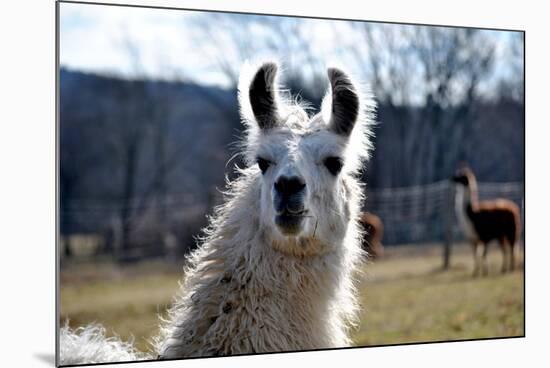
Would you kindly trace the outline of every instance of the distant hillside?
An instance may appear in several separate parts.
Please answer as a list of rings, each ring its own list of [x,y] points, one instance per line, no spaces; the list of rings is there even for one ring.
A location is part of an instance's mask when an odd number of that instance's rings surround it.
[[[168,206],[184,207],[211,203],[215,194],[214,186],[223,188],[226,163],[234,152],[229,145],[235,141],[241,128],[237,108],[236,91],[185,83],[150,81],[130,81],[118,78],[95,75],[61,69],[60,80],[60,170],[62,231],[92,231],[105,226],[110,219],[121,214],[120,206],[132,207],[131,211],[141,213],[143,208],[159,198],[159,192]]]

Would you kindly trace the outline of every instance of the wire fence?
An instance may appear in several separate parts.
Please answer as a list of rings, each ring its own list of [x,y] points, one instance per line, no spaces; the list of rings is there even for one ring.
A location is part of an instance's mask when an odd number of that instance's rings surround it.
[[[95,235],[100,248],[117,249],[117,244],[124,221],[131,225],[130,239],[134,250],[139,248],[142,254],[162,254],[166,249],[166,239],[170,239],[170,248],[178,248],[177,253],[184,253],[195,244],[193,237],[199,234],[201,229],[206,223],[206,216],[211,213],[213,204],[219,203],[220,198],[214,198],[208,203],[200,203],[187,194],[179,195],[172,194],[167,196],[161,201],[157,199],[146,201],[137,199],[125,202],[130,208],[131,218],[121,220],[122,202],[111,199],[94,199],[73,201],[60,211],[62,237],[78,237],[89,240],[91,235]],[[384,236],[382,241],[386,245],[445,241],[450,226],[451,235],[456,241],[464,237],[455,217],[454,198],[454,186],[447,180],[427,185],[401,188],[368,189],[364,210],[379,215],[384,225]],[[512,200],[521,208],[523,222],[524,194],[524,186],[522,182],[508,183],[478,183],[479,199],[506,198]]]
[[[447,180],[427,185],[402,188],[388,188],[372,190],[368,190],[365,210],[378,215],[384,223],[384,244],[427,242],[432,241],[443,241],[447,224],[451,225],[453,238],[458,239],[462,238],[462,233],[456,220],[454,202],[454,186]],[[521,209],[523,222],[524,194],[524,184],[520,182],[511,182],[507,183],[478,183],[479,200],[499,198],[504,198],[514,201]]]

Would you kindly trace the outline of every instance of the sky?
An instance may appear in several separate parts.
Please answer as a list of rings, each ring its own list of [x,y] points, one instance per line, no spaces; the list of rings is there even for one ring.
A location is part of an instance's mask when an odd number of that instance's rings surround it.
[[[193,23],[199,18],[215,14],[193,11],[138,8],[61,3],[60,10],[60,65],[73,69],[130,76],[136,75],[136,69],[127,47],[128,39],[133,45],[138,45],[141,61],[140,71],[157,78],[170,79],[188,75],[199,75],[202,83],[228,86],[229,82],[222,74],[216,72],[211,66],[216,53],[232,51],[220,44],[215,45],[214,50],[201,42],[204,37]],[[304,20],[311,24],[312,41],[320,44],[321,49],[326,42],[335,43],[331,22],[322,20]],[[271,57],[275,55],[265,54],[256,57]],[[264,17],[276,21],[278,17]],[[248,16],[233,15],[244,19]]]
[[[148,74],[159,77],[167,76],[166,66],[186,68],[185,62],[177,62],[185,59],[193,50],[192,42],[186,35],[186,24],[196,13],[153,9],[61,3],[60,8],[60,64],[73,69],[100,72],[118,73],[129,76],[135,75],[135,66],[132,62],[126,43],[130,40],[139,47],[143,67]]]
[[[248,15],[226,15],[192,11],[61,3],[60,8],[60,65],[69,69],[130,77],[146,76],[157,79],[173,80],[191,79],[202,84],[230,87],[233,82],[219,65],[223,57],[230,61],[228,68],[237,70],[244,56],[256,59],[274,56],[269,49],[268,42],[273,39],[286,40],[284,35],[269,34],[257,24],[280,22],[283,18]],[[354,40],[349,31],[351,22],[298,18],[292,18],[288,26],[291,32],[294,24],[301,24],[302,39],[312,51],[311,55],[324,64],[345,64],[358,40]],[[510,32],[487,31],[488,36],[498,39],[494,78],[512,72],[506,61],[510,59],[507,42]],[[238,55],[238,50],[229,46],[232,40],[229,32],[225,32],[224,22],[229,17],[237,17],[244,24],[252,24],[249,28],[243,27],[240,41],[245,52]],[[283,56],[291,61],[291,65],[301,65],[312,60],[303,60],[295,52]],[[211,36],[199,26],[209,21]],[[289,43],[298,41],[289,38]],[[412,26],[394,26],[405,28]],[[251,22],[255,19],[262,22]]]

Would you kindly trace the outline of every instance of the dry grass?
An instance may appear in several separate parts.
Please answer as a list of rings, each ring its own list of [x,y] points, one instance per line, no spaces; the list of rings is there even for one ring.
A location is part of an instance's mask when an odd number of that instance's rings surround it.
[[[68,270],[62,271],[61,280],[60,305],[61,321],[69,320],[69,324],[74,327],[96,322],[103,324],[111,335],[117,334],[124,339],[134,338],[137,348],[143,351],[150,351],[149,339],[157,333],[159,320],[158,315],[163,313],[170,304],[173,297],[179,287],[178,283],[182,274],[181,267],[176,267],[159,263],[149,263],[131,266],[120,269],[114,265],[107,263],[99,266],[85,265],[73,265]]]
[[[489,277],[474,279],[471,275],[473,264],[471,253],[467,247],[456,247],[453,257],[451,270],[444,272],[439,271],[441,260],[439,248],[427,247],[417,253],[404,256],[398,252],[388,253],[387,259],[369,265],[366,270],[366,276],[361,285],[362,293],[363,314],[361,326],[354,336],[355,343],[361,346],[444,340],[453,340],[523,335],[523,270],[503,275],[499,273],[501,258],[496,248],[489,252]]]
[[[523,272],[519,270],[510,274],[502,275],[498,272],[501,258],[495,246],[489,253],[490,274],[487,278],[471,278],[472,258],[467,247],[455,247],[451,270],[447,272],[438,272],[441,262],[440,247],[393,247],[387,250],[387,257],[367,266],[361,283],[363,312],[361,325],[354,335],[355,344],[362,346],[411,342],[523,335]],[[69,318],[71,327],[95,322],[103,323],[111,334],[115,332],[125,339],[133,336],[137,347],[145,351],[149,350],[148,340],[158,331],[158,314],[165,310],[178,287],[178,282],[181,276],[181,267],[160,263],[151,262],[120,269],[111,264],[94,265],[76,264],[63,270],[61,276],[61,320]]]

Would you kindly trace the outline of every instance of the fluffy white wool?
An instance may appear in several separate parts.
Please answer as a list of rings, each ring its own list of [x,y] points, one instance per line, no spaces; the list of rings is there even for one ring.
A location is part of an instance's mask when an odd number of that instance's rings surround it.
[[[59,364],[62,365],[102,363],[107,362],[134,361],[138,360],[151,359],[149,355],[143,353],[136,350],[133,346],[132,341],[125,342],[116,337],[106,337],[104,328],[95,324],[84,327],[80,327],[75,330],[71,330],[67,325],[61,328],[59,338]]]

